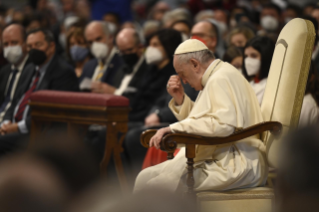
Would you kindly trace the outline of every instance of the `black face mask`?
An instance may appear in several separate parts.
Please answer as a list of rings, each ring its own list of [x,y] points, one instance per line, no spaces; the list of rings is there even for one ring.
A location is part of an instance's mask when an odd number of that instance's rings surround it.
[[[126,54],[122,55],[122,57],[125,63],[129,68],[133,69],[133,67],[137,62],[139,59],[138,55],[135,53],[131,53],[133,54]]]
[[[36,65],[41,65],[46,61],[47,57],[44,51],[43,51],[36,49],[31,49],[29,52],[29,57],[30,61]]]

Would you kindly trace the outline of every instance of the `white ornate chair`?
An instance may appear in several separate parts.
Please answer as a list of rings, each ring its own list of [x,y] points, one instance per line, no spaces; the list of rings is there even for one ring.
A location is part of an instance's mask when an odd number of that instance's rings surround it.
[[[298,125],[301,108],[308,76],[315,36],[315,32],[313,24],[309,21],[297,18],[289,22],[282,30],[278,38],[274,52],[261,109],[265,122],[250,127],[224,138],[211,138],[182,133],[172,133],[165,135],[161,143],[161,148],[169,153],[170,159],[178,143],[179,144],[186,144],[186,155],[188,167],[188,194],[192,195],[194,182],[193,175],[193,159],[195,156],[195,144],[208,145],[216,145],[222,143],[231,142],[260,133],[262,140],[266,146],[267,159],[270,167],[275,168],[277,167],[278,146],[283,135]],[[264,187],[251,188],[221,192],[207,191],[196,193],[197,201],[200,205],[202,211],[223,212],[269,212],[273,210],[274,204],[274,193],[272,188]],[[150,130],[144,132],[141,137],[142,144],[147,147],[150,138],[156,131]]]

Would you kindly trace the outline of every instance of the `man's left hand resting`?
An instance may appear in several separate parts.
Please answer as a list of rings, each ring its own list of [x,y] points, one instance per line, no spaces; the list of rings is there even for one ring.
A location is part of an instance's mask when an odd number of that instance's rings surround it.
[[[149,147],[155,146],[155,148],[159,149],[160,147],[160,142],[161,142],[163,137],[166,133],[170,133],[171,131],[170,127],[167,127],[159,129],[155,135],[151,138],[149,146],[151,146]]]

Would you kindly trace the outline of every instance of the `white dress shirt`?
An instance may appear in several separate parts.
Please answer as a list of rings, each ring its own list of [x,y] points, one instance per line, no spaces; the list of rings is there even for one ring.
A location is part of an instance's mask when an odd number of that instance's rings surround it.
[[[133,78],[140,67],[144,60],[144,56],[141,56],[139,60],[135,65],[133,68],[133,69],[132,73],[128,74],[125,74],[124,78],[122,79],[120,87],[116,90],[114,94],[117,95],[122,95],[123,93],[127,88],[130,82]]]
[[[16,68],[15,65],[12,64],[11,67],[12,71],[15,70],[17,70],[16,76],[12,86],[10,97],[11,100],[13,99],[17,86],[18,83],[22,72],[24,68],[26,62],[28,58],[28,54]],[[11,101],[6,105],[6,107],[0,114],[0,122],[1,122],[6,112],[10,107],[11,105]],[[11,72],[7,82],[5,93],[7,93],[7,92],[12,76],[13,73]]]

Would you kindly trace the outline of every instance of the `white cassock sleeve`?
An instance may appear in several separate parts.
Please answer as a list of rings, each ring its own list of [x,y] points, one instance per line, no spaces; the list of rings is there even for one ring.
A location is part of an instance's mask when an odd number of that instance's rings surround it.
[[[169,106],[171,110],[179,122],[180,121],[186,119],[188,116],[193,107],[194,103],[185,93],[184,96],[183,104],[179,106],[177,106],[173,98],[169,103]]]
[[[176,117],[179,121],[179,122],[170,125],[171,132],[182,132],[204,136],[211,137],[224,137],[229,135],[233,133],[235,129],[237,115],[232,96],[231,92],[227,89],[226,82],[222,80],[218,80],[213,83],[208,83],[206,88],[199,94],[198,98],[195,103],[193,102],[185,95],[184,101],[180,109],[176,108],[175,103],[173,100],[169,103],[170,108]],[[229,124],[229,122],[233,123],[235,124]],[[233,121],[227,121],[231,119]]]

